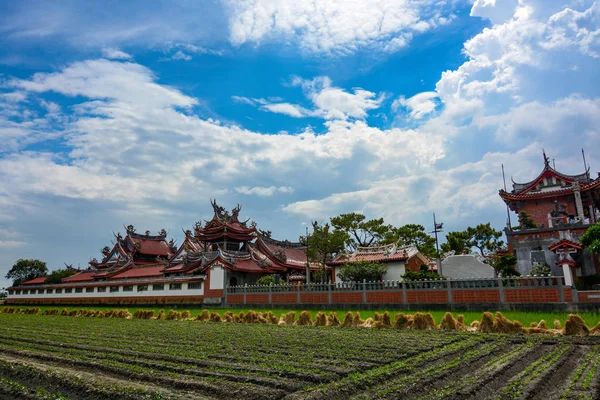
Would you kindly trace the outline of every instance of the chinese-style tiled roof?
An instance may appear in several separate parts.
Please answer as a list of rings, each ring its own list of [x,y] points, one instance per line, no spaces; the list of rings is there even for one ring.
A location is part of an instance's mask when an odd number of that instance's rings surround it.
[[[259,251],[267,256],[273,263],[278,264],[284,267],[305,270],[307,261],[306,250],[306,245],[299,243],[284,241],[279,241],[259,235],[256,244]],[[310,267],[313,271],[319,269],[318,265],[311,263]]]
[[[581,192],[584,192],[600,186],[600,178],[595,180],[591,180],[589,174],[589,170],[582,174],[574,175],[569,175],[561,173],[557,171],[549,165],[547,158],[546,158],[545,166],[541,173],[533,180],[526,183],[517,183],[513,181],[513,190],[509,192],[502,190],[499,191],[501,198],[506,201],[513,201],[533,199],[550,198],[570,194],[574,191],[573,184],[579,184]],[[540,188],[545,178],[547,183],[554,178],[557,184],[549,184]]]
[[[43,277],[37,277],[33,279],[26,281],[20,283],[20,285],[27,285],[42,284],[46,281],[46,277],[45,276]]]
[[[582,251],[584,247],[580,244],[582,243],[575,242],[571,240],[566,239],[562,239],[549,246],[549,250],[555,252],[560,249],[573,249],[578,251]]]
[[[63,279],[62,282],[66,283],[73,282],[77,282],[92,281],[94,280],[94,276],[97,272],[92,270],[86,270],[88,271],[84,271]]]
[[[159,236],[141,235],[129,232],[127,236],[127,239],[138,252],[145,255],[156,256],[171,256],[171,251],[169,245],[166,241],[166,236],[161,235]]]
[[[216,201],[210,201],[214,211],[214,215],[211,221],[207,221],[204,227],[198,222],[195,227],[195,235],[198,240],[204,242],[216,241],[224,237],[241,241],[252,241],[256,236],[256,229],[253,225],[249,227],[246,225],[248,221],[240,222],[238,218],[241,207],[239,205],[229,213],[224,208],[217,205]]]
[[[361,261],[377,262],[384,263],[398,261],[405,261],[419,254],[418,250],[414,247],[398,248],[395,244],[373,247],[360,247],[353,253],[349,255],[341,255],[330,263],[332,265],[340,265],[345,263],[349,263]]]
[[[111,280],[122,279],[138,278],[147,277],[155,277],[163,275],[164,266],[161,265],[157,266],[152,266],[134,267],[127,270],[114,275],[110,278]]]

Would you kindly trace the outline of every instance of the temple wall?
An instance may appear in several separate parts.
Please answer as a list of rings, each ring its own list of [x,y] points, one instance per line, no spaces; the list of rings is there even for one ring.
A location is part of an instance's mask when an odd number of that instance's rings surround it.
[[[94,292],[87,292],[85,287],[81,287],[82,291],[77,293],[74,287],[72,293],[65,293],[63,288],[63,293],[56,293],[54,288],[52,293],[46,293],[47,289],[43,289],[37,288],[27,289],[28,293],[24,295],[22,290],[18,291],[22,294],[11,294],[9,291],[9,298],[15,300],[38,299],[100,299],[123,298],[141,298],[157,296],[164,297],[191,296],[204,296],[204,284],[198,289],[188,289],[188,283],[181,283],[181,289],[171,289],[168,284],[164,284],[164,290],[153,290],[153,284],[143,284],[148,286],[148,290],[142,291],[138,291],[138,285],[133,285],[132,291],[123,291],[123,287],[132,285],[116,285],[113,287],[119,287],[118,291],[111,292],[110,287],[106,287],[106,292],[98,292],[96,287],[92,287]],[[39,289],[45,293],[38,293]],[[35,293],[30,293],[35,290]]]
[[[386,274],[384,274],[383,279],[387,281],[392,280],[401,280],[403,275],[406,273],[406,267],[404,262],[391,262],[386,264],[387,270]]]
[[[542,225],[545,227],[549,227],[548,222],[548,213],[555,209],[554,198],[546,198],[548,199],[531,200],[519,205],[517,214],[522,211],[526,211],[538,227]],[[577,211],[575,205],[574,195],[570,195],[566,196],[558,197],[558,205],[566,204],[566,213],[577,215]],[[518,225],[518,220],[513,225]]]

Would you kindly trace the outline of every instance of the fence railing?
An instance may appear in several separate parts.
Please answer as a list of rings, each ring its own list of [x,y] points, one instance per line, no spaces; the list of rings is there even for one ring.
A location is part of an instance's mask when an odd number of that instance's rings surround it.
[[[547,302],[565,302],[565,297],[564,286],[563,277],[549,276],[542,277],[506,278],[496,278],[453,280],[449,279],[437,280],[403,280],[324,283],[261,285],[249,285],[227,286],[225,293],[226,300],[232,295],[232,303],[241,303],[245,304],[259,298],[264,302],[273,303],[273,294],[296,294],[296,297],[290,296],[284,297],[289,303],[301,303],[305,295],[323,293],[328,297],[321,297],[323,303],[344,302],[342,294],[362,293],[362,302],[366,303],[377,294],[394,293],[402,293],[397,297],[406,303],[411,293],[429,293],[429,297],[425,296],[425,300],[436,298],[435,302],[440,302],[440,296],[436,297],[436,293],[443,295],[446,302],[453,303],[456,296],[457,301],[468,302],[468,294],[476,290],[478,298],[492,299],[497,298],[497,302],[513,301],[514,298],[532,298],[536,296],[527,296],[525,291],[531,294],[538,289],[555,289],[553,296],[548,295]],[[269,298],[253,296],[259,294],[267,294]],[[506,297],[507,291],[511,291],[508,301]],[[515,295],[514,290],[523,291]],[[335,294],[335,301],[331,295]],[[243,299],[239,296],[234,295],[243,295]],[[276,300],[280,302],[286,300]]]

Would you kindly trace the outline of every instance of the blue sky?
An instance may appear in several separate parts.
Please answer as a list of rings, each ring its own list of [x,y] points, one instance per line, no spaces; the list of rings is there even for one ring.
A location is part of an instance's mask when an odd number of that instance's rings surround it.
[[[542,148],[556,161],[557,168],[571,174],[583,170],[580,149],[584,147],[593,171],[599,170],[600,88],[600,4],[590,0],[434,0],[289,1],[279,0],[217,0],[194,2],[98,2],[66,1],[51,5],[37,0],[0,4],[0,280],[0,287],[9,284],[2,278],[18,258],[41,258],[54,270],[66,263],[84,267],[124,224],[134,224],[140,231],[166,229],[178,241],[194,222],[211,216],[210,198],[229,208],[242,203],[242,215],[253,218],[277,238],[295,240],[309,222],[355,211],[395,224],[420,223],[430,228],[432,211],[449,231],[488,221],[500,230],[506,223],[505,209],[497,193],[502,186],[501,163],[518,182],[533,178],[542,167]]]

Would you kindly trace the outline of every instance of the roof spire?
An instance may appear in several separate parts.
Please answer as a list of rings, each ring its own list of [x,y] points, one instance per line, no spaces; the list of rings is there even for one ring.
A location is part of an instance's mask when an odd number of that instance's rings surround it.
[[[544,149],[543,150],[543,155],[544,159],[545,167],[549,167],[549,163],[550,163],[549,157],[547,157],[547,156]]]

